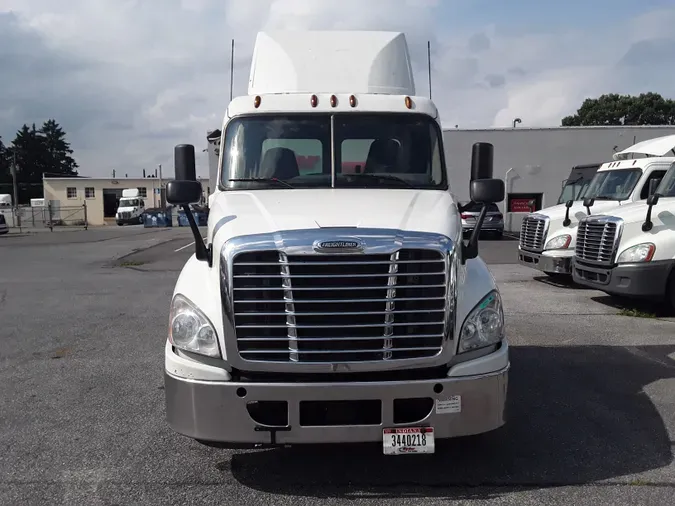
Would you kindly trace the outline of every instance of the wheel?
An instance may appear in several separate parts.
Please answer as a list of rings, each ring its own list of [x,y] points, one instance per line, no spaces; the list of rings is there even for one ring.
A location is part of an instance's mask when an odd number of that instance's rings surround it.
[[[144,223],[143,216],[144,215],[140,215],[138,221],[139,224],[143,224]]]

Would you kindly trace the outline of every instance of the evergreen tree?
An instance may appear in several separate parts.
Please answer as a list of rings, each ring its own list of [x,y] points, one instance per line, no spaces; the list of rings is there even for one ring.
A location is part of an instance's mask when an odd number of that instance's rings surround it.
[[[73,152],[69,144],[66,140],[66,134],[59,124],[54,119],[50,119],[44,123],[39,131],[44,145],[44,155],[45,171],[53,174],[74,175],[79,173],[75,170],[79,166],[72,156]]]

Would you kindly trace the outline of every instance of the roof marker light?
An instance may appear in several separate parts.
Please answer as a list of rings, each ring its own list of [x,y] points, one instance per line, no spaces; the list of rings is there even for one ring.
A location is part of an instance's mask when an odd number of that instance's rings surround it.
[[[336,107],[337,103],[337,97],[334,95],[332,95],[330,99],[330,103],[332,107]]]
[[[412,109],[412,101],[410,97],[408,96],[406,96],[405,99],[405,104],[408,109]]]
[[[318,103],[318,98],[316,95],[312,95],[311,98],[311,105],[312,107],[316,107]]]
[[[261,102],[261,98],[260,96],[256,96],[254,100],[254,107],[257,108],[260,106]]]
[[[353,95],[351,95],[349,99],[350,106],[352,107],[356,107],[356,97]]]

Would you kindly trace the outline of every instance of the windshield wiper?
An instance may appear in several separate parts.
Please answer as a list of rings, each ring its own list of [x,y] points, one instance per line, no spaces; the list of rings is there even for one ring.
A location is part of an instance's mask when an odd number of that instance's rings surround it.
[[[390,175],[382,175],[363,173],[356,173],[352,174],[343,174],[346,178],[353,177],[359,177],[371,179],[381,179],[391,181],[395,181],[403,184],[411,188],[415,188],[415,186],[403,179],[396,176]]]
[[[288,188],[294,189],[295,187],[291,185],[285,181],[274,178],[236,178],[228,180],[231,182],[250,182],[271,183],[275,183]]]

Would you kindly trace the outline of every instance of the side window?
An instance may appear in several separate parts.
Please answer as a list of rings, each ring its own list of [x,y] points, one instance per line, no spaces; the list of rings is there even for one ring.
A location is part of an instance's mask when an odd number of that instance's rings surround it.
[[[649,196],[649,191],[650,181],[654,179],[662,179],[666,173],[666,170],[653,170],[650,174],[643,185],[640,194],[640,199],[643,200],[647,199]]]
[[[297,161],[299,174],[303,175],[317,173],[321,173],[323,165],[322,160],[322,144],[320,140],[316,139],[293,139],[288,138],[284,139],[265,139],[262,144],[260,160],[264,160],[265,154],[269,149],[276,148],[283,148],[293,150]]]

